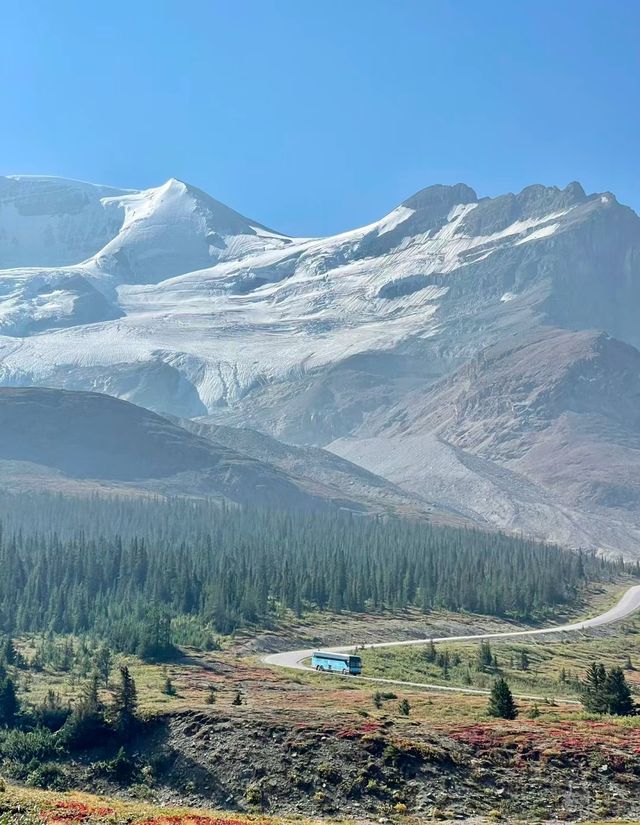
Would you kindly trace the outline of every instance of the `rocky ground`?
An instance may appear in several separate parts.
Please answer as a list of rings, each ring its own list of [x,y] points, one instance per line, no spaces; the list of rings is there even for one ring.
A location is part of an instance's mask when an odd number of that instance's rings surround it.
[[[215,807],[250,813],[384,820],[401,815],[460,820],[475,816],[542,820],[550,816],[567,820],[640,816],[640,730],[628,731],[607,723],[590,722],[549,724],[535,721],[427,727],[411,720],[344,718],[322,724],[301,717],[263,719],[234,717],[214,711],[172,714],[157,720],[137,737],[129,750],[133,767],[126,783],[117,783],[109,774],[81,761],[68,766],[74,783],[90,791],[146,798],[157,803]]]

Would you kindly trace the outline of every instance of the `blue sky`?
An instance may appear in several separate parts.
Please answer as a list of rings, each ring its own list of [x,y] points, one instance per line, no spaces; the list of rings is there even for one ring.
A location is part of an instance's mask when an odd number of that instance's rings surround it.
[[[535,4],[518,0],[255,0],[148,0],[96,2],[61,0],[22,0],[3,6],[0,58],[0,173],[46,173],[136,188],[156,185],[172,176],[191,182],[240,211],[275,228],[295,234],[325,234],[369,222],[429,183],[465,181],[484,196],[517,190],[533,181],[561,185],[578,178],[589,191],[613,190],[621,201],[640,209],[640,4],[629,0],[536,0]]]

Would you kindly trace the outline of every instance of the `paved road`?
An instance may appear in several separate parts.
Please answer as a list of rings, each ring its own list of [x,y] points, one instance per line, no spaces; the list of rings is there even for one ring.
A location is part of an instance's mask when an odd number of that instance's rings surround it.
[[[431,638],[366,644],[365,648],[403,647],[413,645],[423,645],[431,641],[435,642],[474,641],[496,639],[507,639],[576,632],[613,623],[622,620],[640,609],[640,584],[628,589],[614,607],[599,616],[572,623],[530,630],[521,630]],[[267,664],[290,669],[316,671],[304,664],[304,660],[309,659],[317,648],[312,648],[265,655],[261,660]],[[480,695],[486,695],[489,691],[478,689],[360,676],[359,679],[374,682],[452,692]],[[362,647],[358,642],[348,645],[333,647],[321,647],[324,651],[336,653],[346,653],[353,652],[357,646]],[[518,698],[541,700],[546,697],[521,695]],[[577,703],[572,700],[562,700],[572,703]]]

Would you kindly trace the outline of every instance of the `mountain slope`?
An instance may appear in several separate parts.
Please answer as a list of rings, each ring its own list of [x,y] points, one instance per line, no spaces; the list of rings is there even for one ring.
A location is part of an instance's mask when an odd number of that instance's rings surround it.
[[[102,247],[94,259],[100,271],[125,283],[155,283],[173,276],[272,247],[278,248],[287,244],[288,239],[248,219],[196,188],[172,178],[159,188],[103,199],[104,209],[119,209],[123,214],[123,221],[117,235]]]
[[[445,507],[454,503],[469,516],[572,544],[637,555],[640,536],[640,351],[597,332],[572,332],[549,328],[506,340],[483,352],[451,376],[421,392],[413,393],[367,421],[367,431],[332,443],[332,450]]]
[[[304,491],[287,475],[239,453],[196,436],[151,412],[105,395],[36,388],[2,388],[0,392],[0,482],[12,486],[16,477],[36,487],[49,485],[51,473],[62,489],[68,486],[64,480],[76,480],[84,482],[104,483],[122,490],[126,489],[219,496],[240,503],[259,505],[316,509],[327,506],[327,502]]]
[[[165,278],[266,249],[284,247],[291,241],[230,209],[194,187],[173,178],[157,188],[142,191],[120,190],[81,182],[45,177],[14,176],[0,179],[0,334],[22,337],[41,331],[112,320],[124,316],[117,294],[119,284],[157,283]]]
[[[123,219],[116,208],[106,208],[102,199],[125,196],[129,191],[51,177],[35,176],[0,177],[0,270],[21,267],[58,267],[76,264],[94,255],[116,235]]]
[[[346,461],[321,450],[314,451],[314,467],[300,459],[286,460],[295,450],[256,433],[241,432],[187,422],[188,429],[137,406],[106,395],[41,388],[0,388],[0,484],[6,487],[58,489],[81,492],[108,490],[129,494],[156,493],[220,497],[241,504],[289,509],[320,509],[344,507],[357,511],[427,513],[427,504]]]
[[[200,420],[183,420],[179,421],[182,427],[218,445],[222,445],[276,468],[292,477],[306,489],[334,501],[344,500],[359,504],[372,512],[389,512],[427,516],[433,521],[461,523],[460,517],[448,511],[444,512],[433,507],[421,497],[413,495],[377,475],[326,450],[313,447],[299,447],[288,445],[267,435],[251,429],[221,426]]]

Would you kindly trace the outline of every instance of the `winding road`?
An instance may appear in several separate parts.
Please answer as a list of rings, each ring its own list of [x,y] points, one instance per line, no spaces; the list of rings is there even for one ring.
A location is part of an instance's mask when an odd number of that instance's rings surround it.
[[[595,617],[572,623],[530,630],[521,630],[417,639],[374,643],[363,645],[356,643],[334,647],[322,647],[321,650],[334,653],[353,653],[357,647],[366,649],[418,645],[423,645],[428,643],[457,642],[533,637],[553,634],[577,632],[621,621],[640,609],[640,584],[628,589],[611,609]],[[264,655],[261,662],[269,665],[296,670],[316,671],[304,663],[318,647]],[[433,690],[480,695],[486,695],[490,691],[478,689],[437,684],[412,682],[378,677],[359,676],[359,680]],[[544,701],[545,697],[519,694],[518,698]],[[575,700],[562,699],[565,703],[578,704]],[[338,675],[325,672],[319,675]]]

